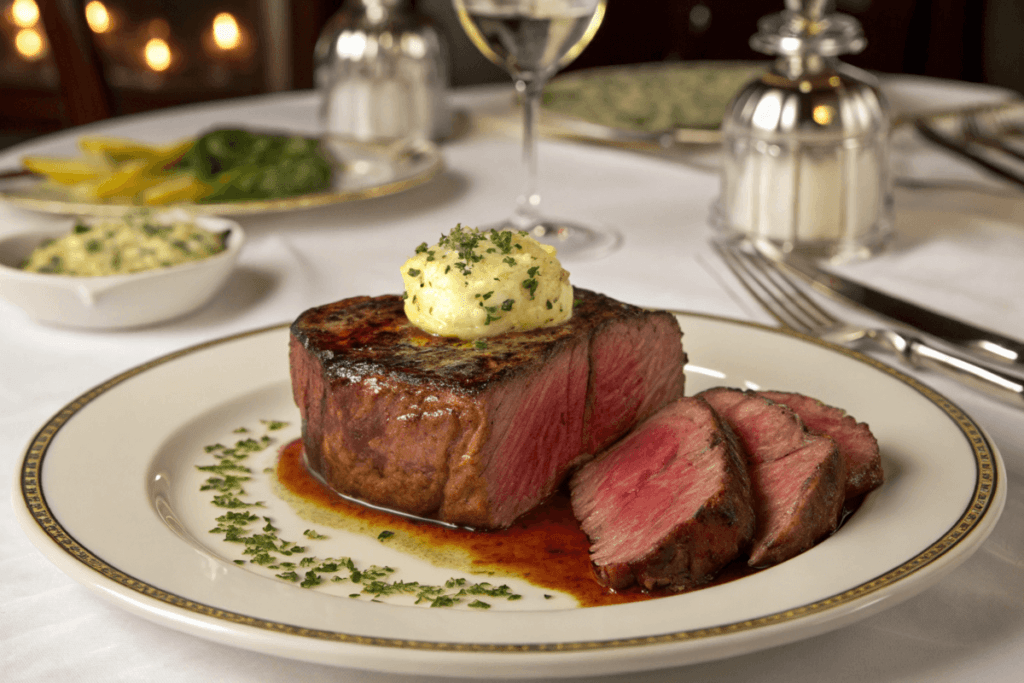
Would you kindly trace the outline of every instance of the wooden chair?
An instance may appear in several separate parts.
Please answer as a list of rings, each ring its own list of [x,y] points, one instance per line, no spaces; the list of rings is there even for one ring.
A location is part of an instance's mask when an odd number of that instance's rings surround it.
[[[59,76],[62,113],[67,125],[81,125],[112,117],[116,112],[112,95],[103,73],[102,65],[92,40],[81,4],[72,0],[36,0]]]

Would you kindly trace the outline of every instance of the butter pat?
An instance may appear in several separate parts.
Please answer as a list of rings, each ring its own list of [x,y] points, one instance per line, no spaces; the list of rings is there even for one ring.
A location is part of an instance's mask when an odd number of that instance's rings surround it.
[[[405,290],[405,313],[413,324],[429,333],[468,340],[560,324],[571,317],[573,296],[568,272],[563,269],[553,247],[541,244],[523,232],[490,230],[484,231],[459,225],[432,246],[423,243],[401,269]]]

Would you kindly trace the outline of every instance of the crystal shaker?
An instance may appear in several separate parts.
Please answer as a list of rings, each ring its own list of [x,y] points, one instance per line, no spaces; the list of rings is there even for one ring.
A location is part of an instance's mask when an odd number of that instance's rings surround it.
[[[831,12],[833,0],[786,0],[786,11],[762,18],[750,43],[756,50],[778,56],[773,66],[763,76],[747,84],[730,103],[722,123],[723,156],[721,194],[712,210],[712,223],[722,236],[769,240],[781,249],[836,261],[868,257],[883,248],[892,233],[893,199],[888,161],[889,119],[886,103],[871,75],[839,61],[836,55],[858,52],[867,44],[855,18]]]
[[[314,48],[315,80],[321,95],[321,122],[326,136],[363,142],[383,142],[401,139],[442,139],[450,133],[451,117],[447,104],[448,72],[446,47],[441,36],[429,21],[415,12],[411,0],[345,0],[337,13],[328,20]]]

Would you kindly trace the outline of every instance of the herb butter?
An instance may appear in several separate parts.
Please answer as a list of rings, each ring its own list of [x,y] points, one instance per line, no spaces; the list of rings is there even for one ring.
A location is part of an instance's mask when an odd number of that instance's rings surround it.
[[[523,232],[506,230],[483,231],[458,225],[432,247],[423,242],[400,270],[405,286],[405,314],[414,325],[433,334],[467,340],[556,325],[568,320],[572,314],[572,288],[569,282],[569,273],[562,268],[553,247],[541,244]]]
[[[192,222],[181,220],[166,222],[157,221],[146,215],[129,215],[117,220],[78,221],[70,233],[60,238],[46,242],[31,253],[21,268],[32,272],[79,276],[103,276],[131,273],[171,266],[208,257],[224,250],[226,233],[212,232],[198,226]]]

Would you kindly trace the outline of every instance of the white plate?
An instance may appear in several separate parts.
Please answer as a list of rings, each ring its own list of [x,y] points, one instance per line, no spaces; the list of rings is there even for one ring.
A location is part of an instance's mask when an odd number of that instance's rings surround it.
[[[835,535],[795,559],[740,580],[678,596],[624,605],[578,609],[564,599],[546,600],[530,585],[513,584],[525,598],[490,610],[440,609],[348,599],[345,590],[304,589],[272,577],[269,571],[236,566],[239,548],[207,532],[216,513],[194,465],[211,462],[202,445],[231,439],[235,427],[258,425],[261,419],[291,420],[280,441],[299,434],[287,376],[287,327],[268,328],[190,348],[121,374],[71,403],[44,426],[28,448],[16,486],[17,515],[34,543],[66,573],[120,606],[153,621],[215,641],[292,658],[381,671],[493,677],[582,676],[659,668],[727,657],[805,638],[869,616],[929,587],[974,552],[994,527],[1005,499],[1005,473],[995,446],[973,421],[948,400],[885,365],[838,347],[746,323],[681,313],[688,367],[688,394],[718,384],[800,391],[842,407],[871,425],[880,443],[887,481]],[[402,579],[430,582],[452,575],[367,537],[330,531],[321,554],[347,555],[360,563],[397,566]],[[249,493],[267,504],[265,511],[292,538],[308,525],[271,492],[268,475],[256,474]],[[255,456],[254,472],[273,461],[271,449]]]
[[[214,203],[185,203],[173,205],[195,215],[231,216],[290,211],[360,200],[400,193],[429,181],[444,169],[441,151],[432,142],[423,140],[388,145],[362,144],[328,139],[325,144],[343,165],[343,170],[337,173],[331,188],[326,191],[273,199],[242,200]],[[51,214],[70,214],[117,217],[139,206],[118,201],[102,202],[76,200],[59,187],[52,186],[33,176],[6,179],[0,189],[0,199],[20,208]]]

